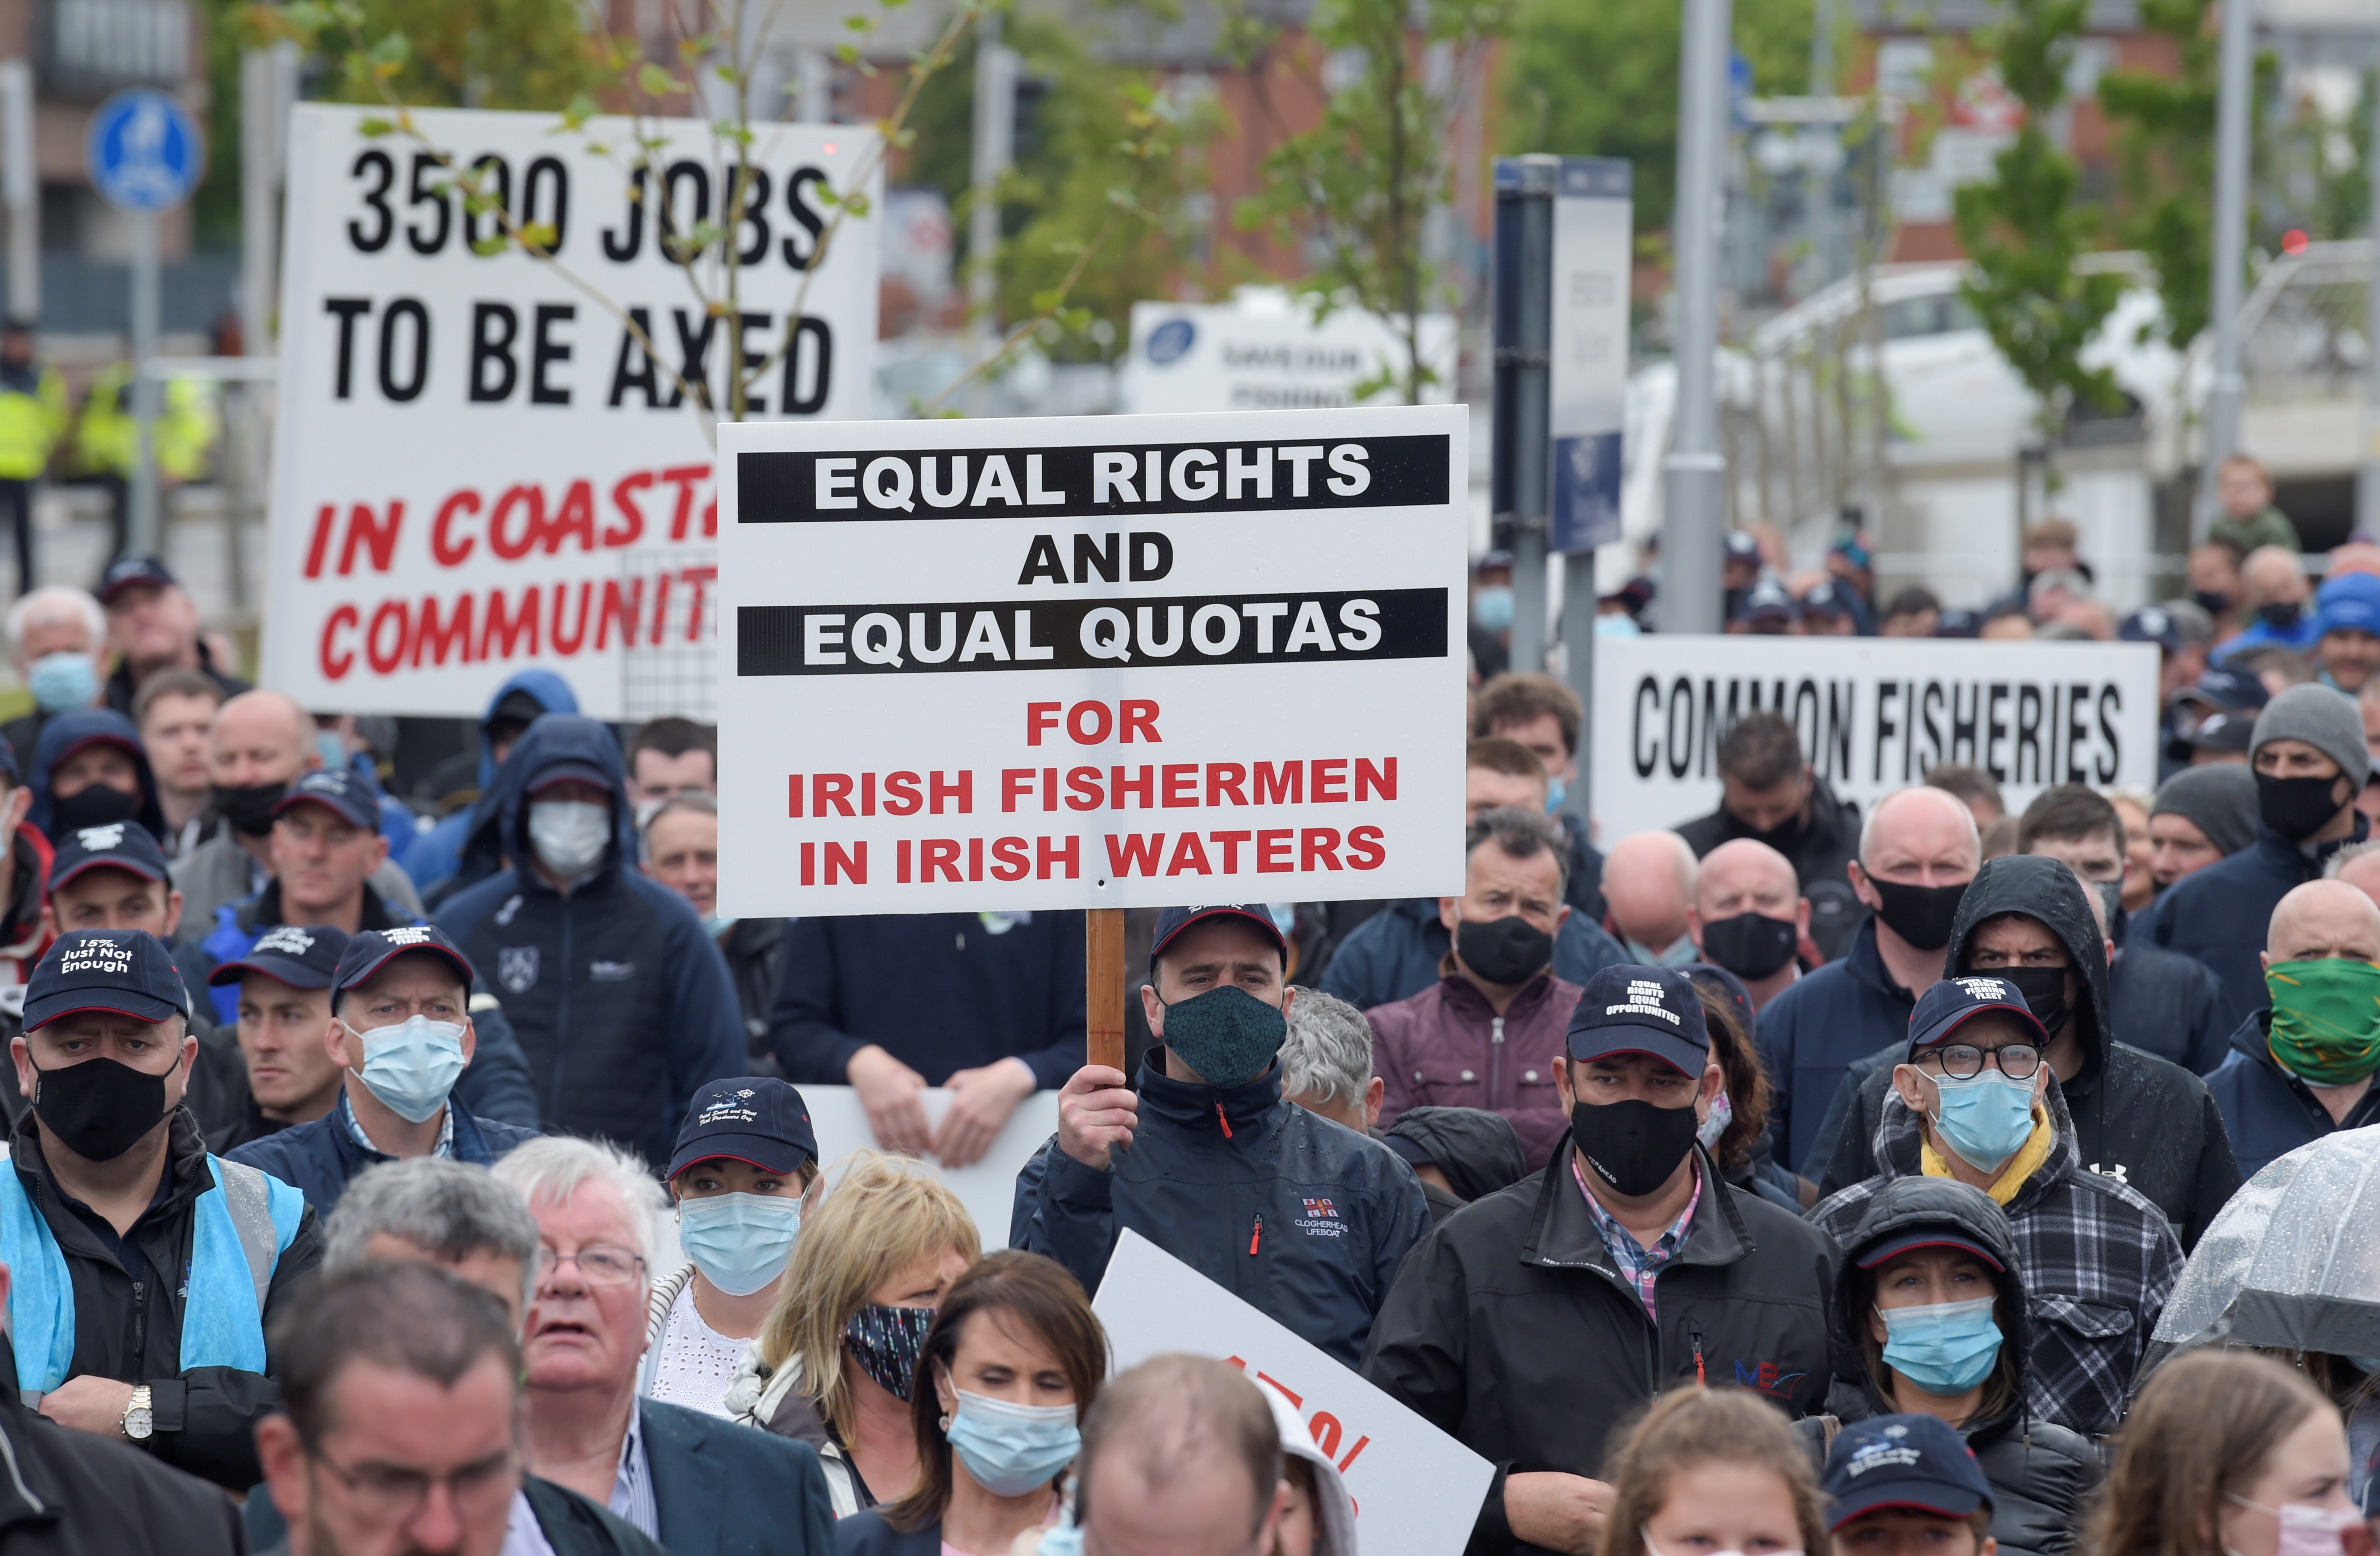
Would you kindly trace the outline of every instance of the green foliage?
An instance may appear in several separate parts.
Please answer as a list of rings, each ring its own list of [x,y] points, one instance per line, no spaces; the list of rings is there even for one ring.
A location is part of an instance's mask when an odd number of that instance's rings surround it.
[[[1634,221],[1640,233],[1667,228],[1673,199],[1679,91],[1680,0],[1521,0],[1497,98],[1507,109],[1500,134],[1503,152],[1621,157],[1632,161]],[[1808,89],[1813,5],[1807,0],[1738,0],[1733,7],[1735,45],[1752,66],[1755,91],[1763,94],[1801,93]]]
[[[2095,217],[2075,199],[2081,173],[2073,158],[2055,149],[2046,127],[2065,95],[2066,69],[2087,17],[2088,0],[2004,0],[2001,16],[1985,38],[2003,81],[2026,110],[2023,125],[1995,160],[1996,178],[1961,187],[1955,194],[1955,230],[1975,270],[1961,288],[2006,359],[2041,401],[2040,430],[2046,443],[2055,444],[2077,397],[2108,409],[2120,403],[2110,370],[2083,368],[2080,354],[2121,297],[2122,279],[2111,274],[2077,274],[2074,261],[2090,249]]]
[[[601,42],[589,33],[577,0],[350,0],[332,9],[354,13],[354,26],[321,28],[311,41],[330,76],[321,95],[334,101],[378,103],[388,100],[383,86],[407,105],[562,111],[607,82]]]
[[[2120,188],[2125,201],[2117,226],[2123,242],[2144,252],[2156,272],[2164,310],[2163,334],[2177,346],[2186,346],[2205,327],[2210,310],[2212,206],[2218,42],[2210,26],[2216,0],[2139,0],[2143,29],[2174,41],[2181,67],[2175,77],[2140,70],[2111,70],[2101,77],[2096,92],[2103,110],[2123,128],[2119,140]]]

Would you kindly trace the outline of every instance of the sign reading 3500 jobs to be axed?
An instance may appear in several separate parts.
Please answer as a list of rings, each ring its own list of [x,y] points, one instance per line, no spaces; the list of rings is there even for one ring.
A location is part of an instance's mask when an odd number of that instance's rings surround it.
[[[1461,891],[1466,419],[1460,407],[1273,413],[722,427],[720,531],[722,911],[744,916],[1064,908],[1435,895]]]

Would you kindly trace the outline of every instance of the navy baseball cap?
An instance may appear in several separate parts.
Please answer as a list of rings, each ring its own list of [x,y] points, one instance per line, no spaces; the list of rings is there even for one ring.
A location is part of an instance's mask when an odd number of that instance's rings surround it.
[[[168,948],[147,931],[136,930],[74,930],[59,936],[33,970],[24,997],[23,1027],[30,1032],[70,1014],[97,1010],[154,1024],[174,1014],[189,1014],[189,998]]]
[[[1961,1251],[1977,1258],[1995,1272],[2006,1272],[2001,1258],[1977,1242],[1947,1224],[1938,1226],[1916,1228],[1881,1240],[1875,1246],[1864,1251],[1855,1261],[1859,1269],[1873,1270],[1905,1252],[1922,1248],[1947,1248]]]
[[[1973,610],[1963,608],[1945,608],[1938,616],[1934,636],[1937,638],[1973,638],[1978,637],[1981,625],[1980,614]]]
[[[1172,942],[1193,924],[1229,917],[1245,921],[1280,952],[1286,966],[1287,942],[1281,930],[1264,905],[1210,905],[1160,909],[1152,937],[1149,968],[1153,977],[1159,958]]]
[[[2016,984],[1986,974],[1976,974],[1941,980],[1929,987],[1915,1003],[1909,1027],[1910,1053],[1947,1040],[1956,1030],[1977,1016],[1995,1013],[2013,1015],[2028,1027],[2038,1044],[2046,1048],[2050,1039]]]
[[[2167,653],[2179,652],[2183,643],[2180,631],[2173,616],[2161,606],[2148,605],[2134,611],[2124,617],[2119,627],[2119,640],[2156,643]]]
[[[1644,1052],[1662,1060],[1690,1076],[1700,1078],[1708,1061],[1708,1034],[1702,1003],[1690,977],[1681,969],[1624,965],[1603,967],[1593,976],[1575,1007],[1567,1032],[1567,1050],[1572,1060],[1585,1062],[1618,1053]]]
[[[1827,1458],[1821,1486],[1828,1500],[1828,1523],[1830,1532],[1866,1513],[1886,1509],[1906,1509],[1961,1521],[1993,1504],[1992,1490],[1971,1449],[1954,1428],[1932,1416],[1895,1414],[1876,1416],[1842,1428]]]
[[[1738,529],[1727,531],[1724,541],[1725,559],[1731,561],[1745,561],[1756,564],[1762,560],[1757,539],[1749,532]]]
[[[1756,1031],[1756,1011],[1747,988],[1735,974],[1715,964],[1698,961],[1682,967],[1700,991],[1716,994],[1733,1015],[1745,1036],[1750,1039]]]
[[[272,814],[276,819],[301,804],[312,803],[323,806],[351,826],[376,833],[379,826],[377,800],[358,773],[345,766],[317,768],[300,776],[274,806]]]
[[[234,986],[250,973],[265,976],[294,989],[309,991],[331,988],[350,937],[336,927],[282,925],[267,930],[242,958],[219,965],[208,976],[209,986]]]
[[[746,1076],[713,1081],[697,1091],[679,1133],[665,1177],[673,1179],[698,1161],[722,1158],[741,1161],[768,1173],[789,1174],[820,1155],[814,1127],[802,1097],[793,1086],[775,1077]]]
[[[96,597],[103,605],[110,605],[125,590],[136,587],[177,588],[177,581],[158,558],[152,555],[122,558],[108,568],[95,591]]]
[[[1748,623],[1767,620],[1798,620],[1801,614],[1801,605],[1783,586],[1772,580],[1765,580],[1748,590],[1735,613],[1735,618]]]
[[[2269,689],[2259,676],[2240,669],[2212,664],[2203,673],[2195,685],[2182,688],[2175,694],[2176,701],[2185,700],[2228,711],[2240,711],[2263,708],[2270,699]]]
[[[1841,597],[1835,583],[1821,582],[1813,586],[1801,599],[1802,612],[1806,616],[1844,616],[1852,614],[1849,605]]]
[[[53,893],[91,870],[103,868],[121,869],[158,884],[169,881],[169,868],[157,841],[146,827],[128,821],[82,828],[63,836],[55,847],[48,884]]]
[[[431,923],[357,933],[349,939],[339,955],[331,986],[334,1012],[342,996],[351,988],[372,978],[392,960],[407,953],[423,952],[443,957],[454,966],[467,989],[478,979],[471,963],[443,930]]]

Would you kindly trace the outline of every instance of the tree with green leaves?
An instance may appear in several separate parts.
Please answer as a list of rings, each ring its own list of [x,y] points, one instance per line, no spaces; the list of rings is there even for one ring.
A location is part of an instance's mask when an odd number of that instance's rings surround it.
[[[2010,142],[1996,155],[1994,178],[1963,186],[1955,192],[1955,230],[1973,267],[1961,293],[1981,319],[1998,348],[2038,399],[2038,425],[2045,445],[2054,447],[2077,400],[2110,410],[2121,403],[2110,369],[2084,367],[2081,355],[2121,298],[2122,279],[2106,272],[2078,274],[2075,261],[2092,249],[2096,217],[2077,197],[2079,164],[2050,140],[2049,122],[2066,97],[2068,68],[2087,18],[2089,0],[2003,0],[2001,15],[1984,38],[2005,87],[2023,108],[2023,119]]]
[[[2173,76],[2144,70],[2112,70],[2101,75],[2096,93],[2103,111],[2123,127],[2119,160],[2124,206],[2117,225],[2123,241],[2144,253],[2155,271],[2164,310],[2159,331],[2176,347],[2186,348],[2209,322],[2212,263],[2211,237],[2218,40],[2209,24],[2216,0],[2139,0],[2139,18],[2143,30],[2171,40],[2180,69]]]

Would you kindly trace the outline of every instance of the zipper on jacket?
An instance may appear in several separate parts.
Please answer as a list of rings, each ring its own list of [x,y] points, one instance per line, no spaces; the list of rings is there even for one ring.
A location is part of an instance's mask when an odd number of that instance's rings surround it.
[[[1694,1364],[1697,1386],[1701,1386],[1706,1383],[1702,1337],[1698,1330],[1689,1331]]]
[[[1262,1224],[1262,1213],[1258,1212],[1254,1219],[1250,1242],[1248,1247],[1248,1253],[1252,1258],[1257,1255],[1261,1237]]]
[[[1491,1017],[1491,1050],[1488,1093],[1488,1107],[1494,1108],[1500,1099],[1501,1053],[1505,1039],[1506,1018],[1501,1015]]]
[[[1215,1106],[1223,1137],[1227,1139],[1232,1138],[1233,1135],[1222,1104],[1219,1100]]]

